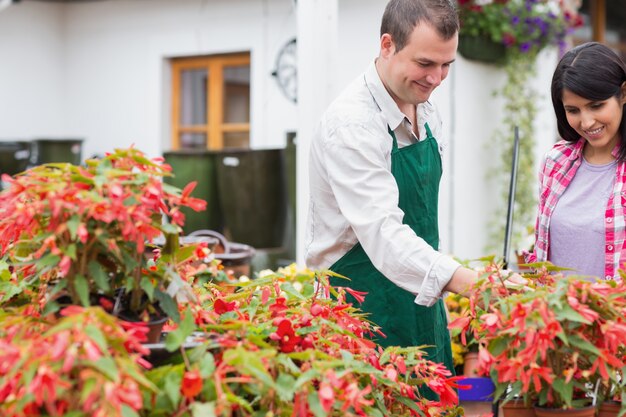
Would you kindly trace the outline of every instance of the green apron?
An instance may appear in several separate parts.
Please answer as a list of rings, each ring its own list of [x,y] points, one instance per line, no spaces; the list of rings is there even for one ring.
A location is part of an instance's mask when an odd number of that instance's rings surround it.
[[[446,313],[443,301],[439,300],[431,308],[415,304],[415,295],[397,286],[376,269],[363,249],[360,243],[358,243],[331,267],[332,271],[350,278],[349,282],[339,278],[331,278],[331,284],[337,286],[348,286],[356,290],[368,292],[364,302],[360,307],[364,312],[369,313],[368,319],[381,327],[386,338],[379,337],[374,340],[382,346],[411,346],[430,345],[426,350],[429,359],[445,365],[450,371],[454,372]],[[442,172],[441,159],[437,143],[426,123],[427,139],[399,149],[394,132],[388,129],[393,141],[391,160],[391,170],[399,188],[399,206],[405,213],[403,223],[408,225],[419,236],[435,249],[439,247],[438,220],[438,191]],[[359,305],[352,297],[348,297],[357,307]]]

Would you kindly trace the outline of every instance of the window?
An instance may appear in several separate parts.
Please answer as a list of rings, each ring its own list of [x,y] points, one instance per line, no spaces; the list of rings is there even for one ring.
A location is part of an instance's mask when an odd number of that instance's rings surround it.
[[[245,53],[172,59],[172,149],[203,149],[218,150],[226,148],[249,148],[250,122],[250,53]]]
[[[577,44],[589,41],[597,41],[606,44],[622,55],[622,58],[626,59],[626,24],[626,0],[583,0],[580,11],[585,21],[585,26],[575,32],[574,37],[575,43]]]

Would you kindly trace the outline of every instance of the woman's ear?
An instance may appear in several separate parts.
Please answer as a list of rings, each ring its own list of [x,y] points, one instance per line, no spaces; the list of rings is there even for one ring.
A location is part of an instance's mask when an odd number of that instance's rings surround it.
[[[626,81],[624,81],[620,87],[621,95],[620,101],[622,105],[625,105],[626,103]]]

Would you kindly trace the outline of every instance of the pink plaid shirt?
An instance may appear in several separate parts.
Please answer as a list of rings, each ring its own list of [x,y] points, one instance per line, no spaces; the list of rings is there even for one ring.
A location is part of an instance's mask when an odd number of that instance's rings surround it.
[[[586,140],[582,138],[575,143],[560,141],[547,154],[539,176],[540,192],[534,251],[526,256],[527,262],[540,262],[548,260],[549,254],[549,236],[551,216],[559,199],[574,177],[582,161],[582,151]],[[624,245],[626,234],[625,222],[626,202],[626,163],[622,162],[617,164],[613,193],[610,195],[605,212],[605,279],[620,279],[618,272],[623,258],[626,262],[626,249]],[[617,146],[613,151],[613,155],[617,156]]]

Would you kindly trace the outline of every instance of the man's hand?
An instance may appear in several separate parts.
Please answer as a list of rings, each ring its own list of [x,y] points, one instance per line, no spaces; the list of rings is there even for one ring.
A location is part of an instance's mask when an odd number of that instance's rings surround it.
[[[478,272],[474,270],[460,266],[453,274],[451,279],[448,283],[444,288],[444,290],[463,295],[468,296],[471,288],[477,281],[479,276]]]
[[[479,272],[465,267],[459,267],[455,272],[450,280],[444,289],[444,290],[468,296],[472,286],[477,282],[479,276]],[[522,288],[526,290],[532,291],[532,288],[528,287],[528,281],[517,273],[505,270],[501,270],[502,277],[505,277],[504,282],[505,287],[508,288],[518,290]]]

